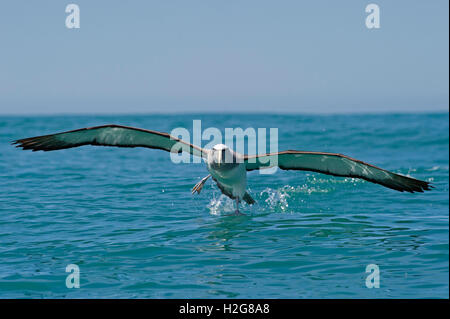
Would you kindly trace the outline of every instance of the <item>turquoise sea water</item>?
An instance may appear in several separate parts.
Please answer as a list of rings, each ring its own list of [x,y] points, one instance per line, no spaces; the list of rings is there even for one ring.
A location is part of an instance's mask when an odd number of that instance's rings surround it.
[[[167,115],[16,117],[0,117],[0,298],[336,298],[449,298],[449,116],[445,114],[311,116],[307,115]],[[44,153],[19,150],[10,145],[11,140],[101,124],[113,123],[169,132],[177,126],[191,130],[193,119],[201,119],[203,128],[279,127],[279,150],[290,149],[339,152],[390,170],[432,182],[436,189],[425,193],[401,193],[367,182],[306,172],[280,171],[273,175],[261,175],[256,172],[249,173],[249,189],[258,204],[243,207],[244,217],[225,216],[233,207],[232,201],[222,196],[216,186],[209,181],[200,195],[191,195],[190,188],[208,173],[204,164],[172,164],[167,152],[139,148],[127,149],[85,146],[80,148]],[[69,289],[65,286],[67,264],[79,265],[81,288]],[[365,284],[367,264],[377,264],[380,271],[380,288],[368,289]]]

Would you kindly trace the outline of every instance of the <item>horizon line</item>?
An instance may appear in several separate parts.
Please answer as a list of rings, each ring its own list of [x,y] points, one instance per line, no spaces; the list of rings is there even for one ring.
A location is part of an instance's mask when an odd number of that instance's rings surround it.
[[[165,115],[170,116],[186,114],[197,115],[215,115],[219,114],[228,115],[310,115],[319,116],[342,115],[402,115],[425,114],[449,114],[449,109],[441,110],[430,110],[398,111],[400,110],[390,111],[354,111],[356,112],[349,111],[327,112],[287,111],[231,111],[222,112],[216,111],[177,111],[169,112],[171,111],[160,112],[156,111],[144,112],[73,112],[25,113],[0,113],[0,117],[25,117],[23,116],[37,117],[54,116],[52,117],[67,116],[134,116],[139,115],[143,116],[156,115]]]

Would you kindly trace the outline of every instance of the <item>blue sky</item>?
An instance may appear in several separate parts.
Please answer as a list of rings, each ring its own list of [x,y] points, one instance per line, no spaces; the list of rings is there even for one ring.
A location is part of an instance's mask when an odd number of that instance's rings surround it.
[[[187,112],[309,112],[330,113],[353,112],[413,112],[448,110],[449,90],[448,0],[422,1],[274,1],[254,0],[127,1],[2,1],[0,12],[0,114]],[[381,29],[367,29],[365,25],[365,6],[374,2],[380,6]],[[67,29],[65,8],[68,3],[78,3],[81,13],[81,29]]]

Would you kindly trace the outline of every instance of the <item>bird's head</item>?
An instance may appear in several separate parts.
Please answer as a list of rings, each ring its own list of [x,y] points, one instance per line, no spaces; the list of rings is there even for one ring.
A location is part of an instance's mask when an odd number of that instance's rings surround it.
[[[233,151],[227,146],[223,144],[216,144],[212,149],[212,165],[216,167],[217,168],[221,168],[234,167],[236,164],[235,156]]]

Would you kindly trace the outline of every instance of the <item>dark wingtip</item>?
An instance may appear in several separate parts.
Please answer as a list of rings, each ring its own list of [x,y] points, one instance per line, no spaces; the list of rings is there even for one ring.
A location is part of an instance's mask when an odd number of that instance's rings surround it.
[[[419,192],[430,191],[434,188],[435,188],[430,182],[422,181],[422,183],[423,184],[419,185],[419,189],[415,191]]]
[[[11,144],[11,145],[15,145],[16,148],[22,148],[24,151],[26,148],[26,147],[21,140],[14,140],[16,141],[12,141]]]
[[[12,146],[13,144],[16,148],[20,148],[24,149],[24,147],[23,143],[19,140],[14,140],[16,141],[12,141],[11,144]]]
[[[15,145],[15,147],[24,150],[31,150],[35,151],[40,149],[35,149],[26,144],[26,142],[22,140],[17,140],[12,142],[11,141],[11,145]]]
[[[390,180],[389,184],[383,185],[402,192],[405,191],[411,193],[422,193],[425,191],[431,191],[434,187],[430,182],[422,180],[416,179],[412,177],[399,174],[396,174],[398,178],[393,178],[395,179]]]
[[[40,137],[36,137],[21,139],[12,141],[10,145],[15,145],[16,148],[20,148],[23,150],[27,150],[38,151],[46,149],[42,147],[42,142],[43,138],[47,138],[47,136],[38,136]]]

